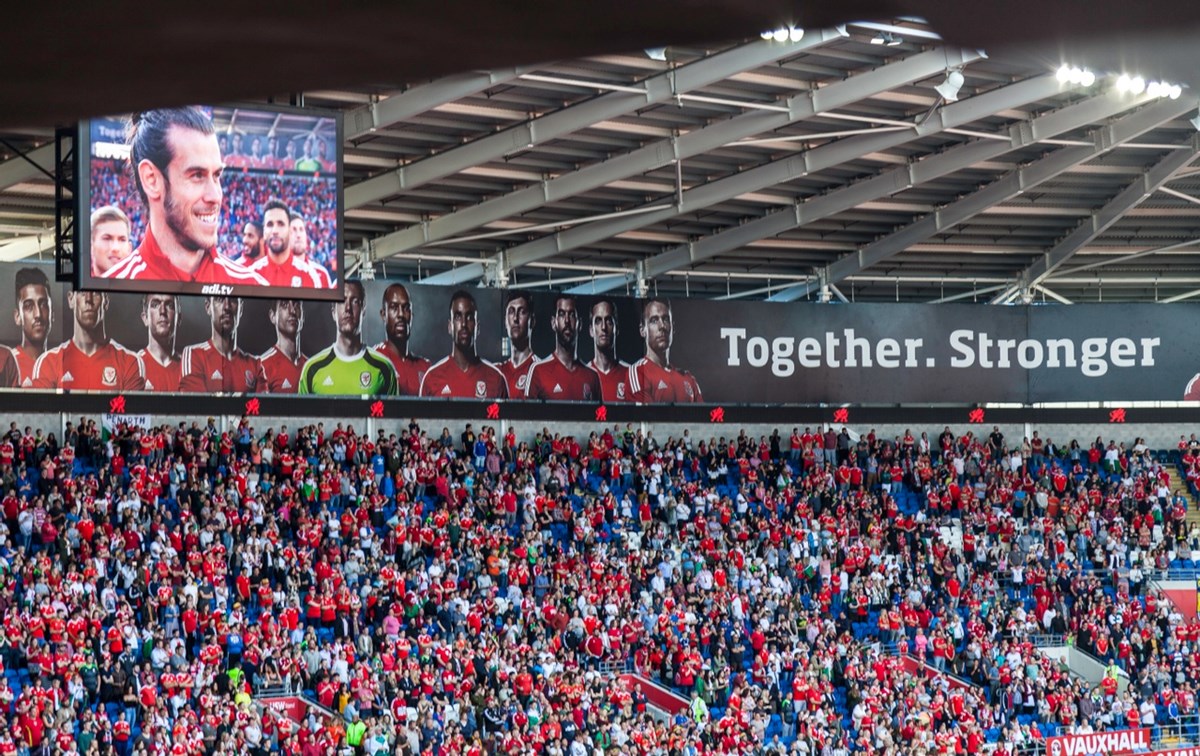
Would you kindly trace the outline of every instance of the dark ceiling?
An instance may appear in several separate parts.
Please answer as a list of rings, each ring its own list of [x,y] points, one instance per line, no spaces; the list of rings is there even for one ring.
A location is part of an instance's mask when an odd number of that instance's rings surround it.
[[[689,45],[745,38],[787,22],[814,29],[857,20],[921,16],[950,43],[998,51],[1005,45],[1070,53],[1086,51],[1093,68],[1137,65],[1143,74],[1200,85],[1191,32],[1200,28],[1200,3],[1183,0],[1093,0],[1087,3],[1028,0],[953,2],[946,0],[855,0],[834,4],[812,4],[773,0],[635,0],[530,2],[353,0],[341,3],[294,0],[250,3],[220,0],[197,3],[150,3],[143,0],[110,0],[97,3],[24,2],[8,5],[0,33],[5,69],[0,81],[0,127],[41,126],[99,114],[130,111],[143,106],[278,96],[305,90],[417,81],[463,70],[544,62],[665,45]]]
[[[337,5],[300,0],[242,5],[223,0],[177,7],[113,0],[70,8],[37,2],[10,9],[0,32],[7,70],[0,80],[0,261],[47,255],[53,244],[53,127],[87,117],[171,104],[292,99],[345,113],[346,249],[355,270],[411,280],[633,292],[643,283],[676,295],[791,299],[833,295],[855,301],[1011,301],[1020,295],[1055,301],[1179,301],[1200,296],[1200,164],[1200,138],[1193,123],[1200,77],[1191,31],[1200,30],[1200,2],[1156,2],[854,2],[817,7],[773,0],[696,2],[404,3],[364,0]],[[1186,86],[1177,103],[1115,92],[1120,71]],[[1059,85],[1053,73],[1065,61],[1094,69],[1095,86]],[[762,42],[758,33],[785,24],[809,30],[801,43]],[[965,76],[960,102],[944,101],[936,89],[951,68]],[[879,28],[901,31],[896,47],[873,44]],[[667,59],[651,60],[642,50],[667,45]]]

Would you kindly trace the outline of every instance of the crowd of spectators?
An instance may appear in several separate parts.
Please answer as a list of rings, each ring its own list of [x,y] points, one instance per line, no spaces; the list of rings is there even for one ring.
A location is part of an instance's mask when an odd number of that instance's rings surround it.
[[[596,754],[1014,754],[1058,733],[1188,724],[1196,711],[1200,629],[1150,585],[1150,574],[1190,559],[1200,532],[1186,525],[1187,494],[1169,489],[1168,465],[1196,468],[1200,441],[1183,439],[1170,453],[1098,439],[1091,445],[953,433],[887,438],[808,430],[762,437],[657,438],[632,427],[599,428],[584,439],[492,429],[424,429],[415,421],[369,435],[340,423],[292,428],[253,417],[222,433],[214,421],[104,431],[83,417],[62,435],[12,425],[0,442],[4,518],[0,524],[0,754],[533,754],[581,756]],[[1051,634],[1110,665],[1103,683],[1090,686],[1036,649]],[[679,714],[662,716],[613,672],[627,670],[674,690],[689,703]],[[333,714],[296,724],[253,697],[281,691],[306,696]]]
[[[226,257],[237,259],[243,254],[243,230],[247,222],[262,223],[262,209],[270,199],[280,199],[307,224],[309,239],[309,258],[319,263],[337,277],[337,179],[335,174],[305,175],[248,169],[227,169],[222,180],[224,193],[218,250]],[[131,219],[131,244],[136,248],[143,238],[148,217],[145,207],[122,160],[92,159],[90,173],[92,209],[110,205],[120,208]]]

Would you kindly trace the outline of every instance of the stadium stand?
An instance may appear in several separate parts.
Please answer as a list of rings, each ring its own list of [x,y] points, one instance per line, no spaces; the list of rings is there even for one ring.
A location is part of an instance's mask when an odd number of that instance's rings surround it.
[[[63,435],[12,425],[0,441],[4,517],[0,526],[1,754],[547,754],[1010,754],[1042,752],[1046,736],[1132,727],[1151,727],[1157,742],[1195,742],[1200,631],[1156,586],[1168,575],[1195,575],[1200,529],[1190,521],[1200,457],[1195,437],[1165,451],[1101,441],[1086,445],[955,434],[851,438],[849,434],[657,440],[631,427],[599,428],[584,440],[543,433],[518,441],[517,431],[392,427],[371,438],[343,425],[219,431],[212,422],[104,432],[83,417]],[[1107,667],[1102,681],[1089,684],[1039,649],[1070,644]],[[663,712],[646,697],[652,683],[672,690],[689,703],[679,713]],[[307,702],[298,723],[267,702],[286,696]]]

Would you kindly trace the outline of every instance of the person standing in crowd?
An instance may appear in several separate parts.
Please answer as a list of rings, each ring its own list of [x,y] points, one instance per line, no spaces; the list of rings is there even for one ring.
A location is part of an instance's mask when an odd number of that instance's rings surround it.
[[[14,278],[16,301],[14,312],[14,321],[21,331],[21,343],[12,350],[16,361],[22,387],[32,387],[34,364],[45,350],[53,319],[53,305],[50,285],[44,272],[37,268],[26,267],[18,270]]]
[[[241,298],[214,296],[205,299],[204,308],[210,319],[210,340],[186,347],[181,357],[182,371],[180,390],[184,392],[203,393],[253,393],[258,390],[258,360],[240,349],[237,344],[242,308]]]
[[[468,291],[460,289],[451,294],[447,330],[451,338],[451,350],[449,355],[431,366],[421,380],[420,397],[492,399],[508,399],[508,383],[504,376],[496,367],[479,357],[476,350],[477,322],[478,313],[475,299]]]
[[[274,394],[297,393],[302,369],[307,360],[300,347],[300,336],[304,321],[303,305],[299,300],[280,299],[273,302],[267,316],[277,332],[275,344],[259,357],[258,379],[260,390]]]
[[[522,290],[509,290],[507,294],[505,310],[505,327],[510,349],[510,357],[496,366],[506,378],[509,397],[525,397],[530,367],[537,360],[532,350],[532,332],[537,320],[533,311],[533,298],[530,292]]]
[[[645,343],[645,356],[629,367],[629,383],[634,401],[641,403],[698,403],[703,401],[700,388],[694,376],[670,364],[670,350],[673,343],[673,320],[671,306],[668,300],[655,297],[644,300],[639,331]]]
[[[32,388],[104,391],[139,391],[145,388],[144,366],[137,355],[107,337],[104,318],[109,305],[108,295],[101,292],[82,292],[70,291],[67,296],[68,306],[73,312],[74,333],[68,341],[43,353],[34,365]],[[0,380],[4,385],[17,386],[15,361],[10,369],[4,364]]]
[[[396,283],[388,286],[383,293],[380,316],[384,326],[385,340],[375,346],[375,350],[387,358],[391,363],[396,373],[398,394],[404,396],[415,396],[419,394],[421,378],[429,367],[429,360],[409,353],[409,344],[412,334],[413,312],[409,292],[404,285]]]
[[[301,371],[299,394],[343,395],[352,394],[389,396],[397,393],[396,371],[388,359],[375,350],[364,345],[362,338],[362,322],[365,303],[365,289],[360,281],[352,280],[345,283],[343,299],[330,307],[337,330],[335,341],[328,347],[309,358]]]
[[[555,311],[551,321],[552,330],[555,336],[555,349],[549,356],[534,363],[530,369],[526,390],[527,398],[555,401],[597,401],[601,399],[600,381],[597,374],[578,360],[577,349],[579,318],[575,296],[567,294],[559,294],[555,300]]]
[[[178,299],[172,294],[150,294],[142,296],[141,311],[142,324],[147,328],[148,339],[146,347],[137,353],[144,366],[147,390],[159,392],[179,392],[182,375],[180,355],[175,351],[178,316]]]

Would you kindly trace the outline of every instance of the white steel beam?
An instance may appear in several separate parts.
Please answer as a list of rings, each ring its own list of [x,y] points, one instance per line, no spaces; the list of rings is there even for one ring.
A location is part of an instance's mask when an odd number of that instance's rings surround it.
[[[880,263],[898,253],[964,222],[993,206],[1029,190],[1154,129],[1188,112],[1192,106],[1179,100],[1161,99],[1096,130],[1089,146],[1066,147],[1011,172],[991,184],[923,217],[907,226],[827,265],[820,275],[822,283],[834,283]],[[810,283],[791,288],[775,295],[779,301],[786,301],[786,297],[801,298],[815,290],[817,283]]]
[[[736,227],[724,230],[693,243],[679,246],[648,259],[645,264],[645,274],[650,277],[718,255],[896,193],[933,179],[942,177],[1055,134],[1060,134],[1115,114],[1144,100],[1126,100],[1110,94],[1090,98],[1010,127],[1002,140],[980,139],[887,171],[771,213]],[[981,96],[946,106],[935,113],[921,126],[920,135],[935,133],[965,115],[954,106],[974,103],[978,106],[1006,109],[1020,104],[1001,104],[1007,101],[1033,95],[1033,91],[1017,92],[1019,84],[992,91],[990,105],[977,102]],[[1054,77],[1039,77],[1022,83],[1033,89],[1050,86]],[[1044,92],[1036,100],[1049,95]]]
[[[440,105],[473,95],[517,78],[526,70],[521,68],[509,68],[483,72],[469,72],[446,77],[414,87],[376,102],[370,103],[348,111],[345,115],[345,138],[350,141],[377,130],[429,111]]]
[[[1118,221],[1127,212],[1140,204],[1174,176],[1179,171],[1191,164],[1200,152],[1200,135],[1193,135],[1188,144],[1188,149],[1173,150],[1110,201],[1083,221],[1080,225],[1041,257],[1036,259],[1020,276],[1021,285],[1028,286],[1039,284],[1080,249],[1100,235]]]
[[[362,181],[345,189],[345,205],[347,209],[359,207],[428,183],[460,171],[551,140],[654,103],[670,100],[678,94],[707,86],[740,72],[756,68],[819,46],[837,37],[836,33],[813,32],[797,43],[754,42],[716,54],[649,78],[642,82],[642,92],[611,91],[522,123]]]
[[[0,164],[0,190],[6,189],[22,182],[46,175],[37,169],[37,165],[47,166],[45,171],[54,174],[55,144],[52,142],[27,152],[24,156],[15,156]]]
[[[691,213],[745,194],[814,173],[954,127],[970,123],[989,114],[1050,97],[1062,92],[1062,85],[1051,75],[1035,77],[939,108],[921,123],[913,124],[913,132],[890,132],[858,136],[824,145],[684,191],[675,207],[658,212],[576,228],[514,247],[504,253],[510,269],[684,214]],[[683,245],[646,260],[645,276],[649,278],[718,253],[730,239],[728,250],[779,232],[754,233],[782,213],[786,215],[783,231],[809,221],[799,219],[802,206],[829,201],[830,197],[853,195],[882,182],[889,188],[853,202],[852,206],[927,180],[923,168],[940,164],[945,153],[877,176],[723,232],[693,244]],[[1026,144],[1039,140],[1043,127],[1066,120],[1059,110],[1038,119],[1038,127],[1025,130],[1014,126],[1014,138]],[[1001,144],[1000,154],[1013,148],[990,139],[966,146],[977,149],[983,157],[976,157],[973,149],[961,154],[971,156],[967,165],[996,156],[995,144]]]
[[[850,77],[821,88],[799,94],[781,103],[784,112],[753,111],[674,137],[651,143],[632,151],[535,184],[372,240],[372,250],[378,259],[464,234],[490,223],[569,198],[598,187],[711,151],[739,140],[773,131],[939,73],[948,66],[963,66],[979,58],[976,53],[939,49],[921,53]]]
[[[55,247],[55,235],[51,230],[39,235],[15,238],[4,243],[0,248],[0,261],[11,262],[26,258]]]

